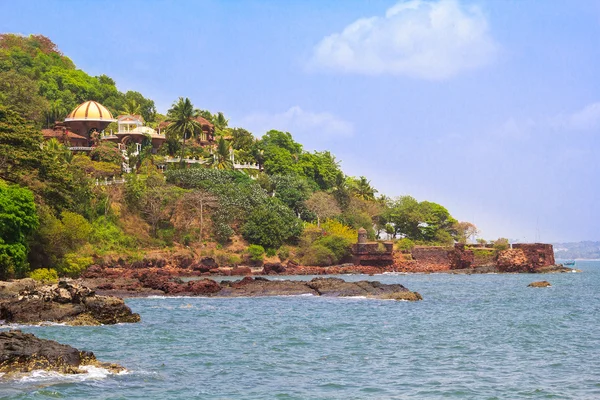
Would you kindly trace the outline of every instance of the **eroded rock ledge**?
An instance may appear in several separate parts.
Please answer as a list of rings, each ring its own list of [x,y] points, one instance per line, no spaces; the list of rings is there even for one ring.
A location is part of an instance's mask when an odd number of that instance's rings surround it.
[[[134,314],[121,298],[110,296],[99,296],[92,290],[87,287],[63,281],[53,285],[42,285],[30,279],[25,279],[20,281],[8,282],[0,282],[0,323],[15,323],[36,324],[44,322],[58,322],[73,325],[88,325],[111,324],[127,322],[139,322],[140,318],[139,314]]]
[[[98,361],[93,353],[88,351],[81,351],[68,345],[61,344],[55,341],[37,338],[32,334],[23,333],[19,330],[12,330],[7,332],[0,332],[0,373],[10,376],[14,374],[25,373],[37,370],[53,371],[65,374],[76,374],[86,372],[78,367],[85,366],[94,366],[104,368],[114,373],[122,372],[124,368],[116,364],[104,363]]]
[[[422,300],[421,295],[416,292],[412,292],[400,284],[385,284],[375,281],[348,282],[339,278],[315,278],[310,281],[280,280],[270,280],[260,277],[246,277],[240,280],[218,282],[207,278],[184,283],[178,278],[163,273],[159,270],[152,272],[148,271],[137,278],[132,277],[109,283],[100,278],[84,280],[85,284],[90,286],[105,294],[117,294],[125,297],[144,296],[150,294],[162,294],[186,296],[235,297],[249,297],[311,294],[316,296],[335,297],[343,297],[362,296],[371,298],[405,300]]]

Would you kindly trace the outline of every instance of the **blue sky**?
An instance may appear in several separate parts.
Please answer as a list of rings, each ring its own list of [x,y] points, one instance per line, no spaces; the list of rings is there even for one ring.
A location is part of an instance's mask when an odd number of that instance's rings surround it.
[[[112,76],[121,91],[136,90],[155,100],[159,111],[165,112],[178,96],[189,97],[198,108],[224,112],[233,126],[243,126],[259,136],[270,128],[290,131],[307,149],[330,149],[340,160],[346,174],[367,176],[380,192],[390,196],[407,195],[444,204],[457,219],[475,222],[484,238],[506,237],[521,241],[555,241],[600,240],[599,134],[600,115],[600,2],[594,1],[351,1],[77,1],[0,1],[0,32],[46,34],[82,69],[91,74]]]

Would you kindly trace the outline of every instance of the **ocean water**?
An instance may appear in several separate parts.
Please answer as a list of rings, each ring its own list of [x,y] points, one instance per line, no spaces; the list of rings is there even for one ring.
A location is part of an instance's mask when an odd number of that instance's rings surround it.
[[[22,326],[21,330],[94,352],[101,361],[117,362],[128,369],[128,373],[113,375],[95,369],[76,377],[37,373],[18,380],[0,381],[0,399],[412,399],[600,399],[600,262],[577,262],[583,273],[545,275],[409,275],[343,276],[349,280],[371,279],[387,283],[400,283],[421,293],[425,299],[420,302],[398,302],[355,298],[335,299],[309,296],[223,299],[199,298],[152,298],[127,300],[128,305],[142,316],[142,323],[94,327],[45,326]],[[554,285],[549,288],[528,288],[527,283],[546,279]]]

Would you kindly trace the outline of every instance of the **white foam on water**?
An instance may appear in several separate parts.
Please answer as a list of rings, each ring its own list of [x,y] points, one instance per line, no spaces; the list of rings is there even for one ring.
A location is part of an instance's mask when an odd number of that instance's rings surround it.
[[[23,375],[19,375],[18,381],[22,383],[48,383],[57,382],[61,383],[66,382],[81,382],[91,380],[102,380],[106,378],[110,375],[119,375],[128,374],[129,372],[125,370],[116,374],[104,368],[88,365],[85,366],[80,366],[79,370],[83,372],[79,374],[63,374],[53,371],[35,370]]]

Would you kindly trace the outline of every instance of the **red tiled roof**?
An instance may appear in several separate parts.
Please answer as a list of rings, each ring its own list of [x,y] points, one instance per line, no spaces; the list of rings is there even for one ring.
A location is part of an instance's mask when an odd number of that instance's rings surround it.
[[[45,137],[53,137],[60,138],[66,135],[69,139],[77,139],[86,140],[88,139],[84,137],[75,133],[69,131],[65,131],[49,129],[42,129],[42,135]]]

